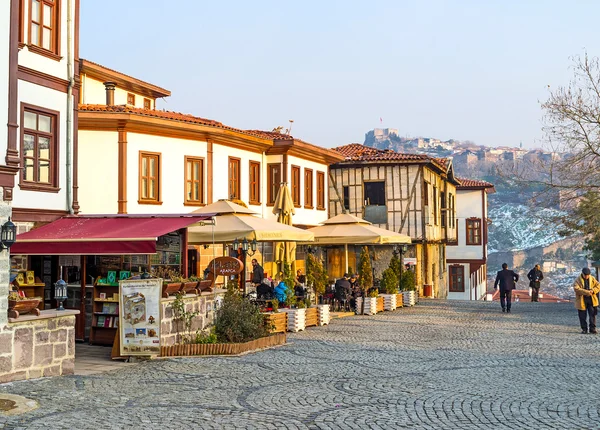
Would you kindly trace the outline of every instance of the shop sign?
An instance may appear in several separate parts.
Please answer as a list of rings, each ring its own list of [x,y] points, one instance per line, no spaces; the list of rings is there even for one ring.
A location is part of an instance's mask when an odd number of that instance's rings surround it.
[[[216,276],[231,276],[239,274],[243,269],[243,265],[242,261],[236,258],[232,257],[223,256],[215,259],[207,266],[212,273],[213,270]]]
[[[136,355],[147,356],[160,354],[160,330],[161,326],[160,303],[163,279],[147,279],[143,280],[120,280],[119,308],[120,356],[131,356]]]

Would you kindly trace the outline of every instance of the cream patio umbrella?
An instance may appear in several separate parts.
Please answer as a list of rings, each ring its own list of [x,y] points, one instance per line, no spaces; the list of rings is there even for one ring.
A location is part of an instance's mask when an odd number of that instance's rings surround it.
[[[230,243],[236,239],[241,240],[245,238],[250,241],[254,239],[258,241],[312,241],[314,237],[312,233],[292,226],[279,223],[273,220],[268,220],[255,215],[259,215],[246,207],[227,201],[218,201],[192,212],[200,214],[215,214],[215,226],[205,225],[201,222],[188,226],[188,244],[193,245],[213,243]]]
[[[292,217],[295,213],[293,200],[287,183],[283,182],[281,185],[274,202],[273,213],[277,215],[277,221],[282,224],[292,226]],[[292,271],[295,272],[295,262],[296,242],[274,242],[274,253],[276,261],[281,261],[279,271],[283,272],[285,262],[291,263]]]
[[[311,228],[306,230],[314,234],[314,243],[325,245],[344,245],[345,257],[344,273],[347,269],[348,261],[348,244],[382,245],[385,244],[410,244],[412,239],[408,236],[388,230],[376,227],[367,221],[349,214],[341,214],[327,220],[322,223],[323,225]]]

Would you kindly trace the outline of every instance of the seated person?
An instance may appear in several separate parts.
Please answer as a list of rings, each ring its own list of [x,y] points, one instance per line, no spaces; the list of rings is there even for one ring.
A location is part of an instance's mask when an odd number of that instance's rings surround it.
[[[270,285],[264,281],[262,283],[258,285],[256,290],[257,294],[257,298],[261,300],[266,300],[271,299],[273,291]]]
[[[346,272],[341,279],[337,279],[335,286],[335,298],[341,301],[345,301],[350,293],[351,287],[349,280],[349,276]]]
[[[286,299],[287,295],[286,294],[287,287],[286,287],[285,283],[280,280],[277,276],[274,282],[275,286],[275,287],[273,291],[273,296],[277,299],[279,303],[284,303]]]
[[[299,284],[295,286],[295,296],[298,297],[303,297],[305,294],[305,290],[303,286]]]
[[[304,285],[306,282],[306,276],[302,274],[302,270],[300,269],[297,270],[296,283]]]

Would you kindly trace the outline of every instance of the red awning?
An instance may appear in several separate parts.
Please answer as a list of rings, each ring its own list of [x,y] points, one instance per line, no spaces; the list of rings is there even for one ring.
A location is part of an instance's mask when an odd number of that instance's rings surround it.
[[[16,241],[10,249],[11,254],[32,255],[107,255],[130,254],[156,254],[156,241],[159,236],[181,229],[200,221],[211,218],[210,214],[195,215],[191,214],[182,215],[144,215],[70,216],[64,217],[46,225],[17,236]]]

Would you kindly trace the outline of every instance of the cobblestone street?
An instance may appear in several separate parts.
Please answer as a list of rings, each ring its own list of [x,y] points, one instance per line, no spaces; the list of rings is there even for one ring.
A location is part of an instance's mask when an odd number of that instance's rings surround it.
[[[520,428],[535,429],[571,429],[598,428],[600,424],[597,382],[600,371],[600,336],[581,335],[574,304],[515,303],[512,314],[501,314],[499,303],[423,301],[418,306],[366,317],[358,316],[335,320],[329,327],[315,328],[289,336],[289,345],[241,357],[157,360],[134,365],[104,374],[63,377],[0,385],[0,392],[21,395],[39,402],[39,409],[20,416],[5,417],[0,414],[0,428],[47,429],[143,428],[148,429],[226,428],[347,429],[353,428],[486,429]]]

